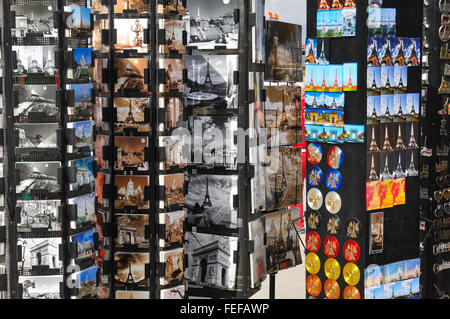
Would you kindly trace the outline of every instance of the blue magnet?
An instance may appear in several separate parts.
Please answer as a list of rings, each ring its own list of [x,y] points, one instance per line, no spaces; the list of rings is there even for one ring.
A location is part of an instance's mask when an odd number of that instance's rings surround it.
[[[307,177],[308,183],[311,187],[320,187],[323,181],[323,174],[322,170],[318,167],[316,166],[312,166],[308,171]]]
[[[326,184],[329,189],[333,191],[337,191],[341,186],[342,182],[342,176],[340,172],[338,170],[334,169],[330,169],[326,174],[325,179],[326,177]]]

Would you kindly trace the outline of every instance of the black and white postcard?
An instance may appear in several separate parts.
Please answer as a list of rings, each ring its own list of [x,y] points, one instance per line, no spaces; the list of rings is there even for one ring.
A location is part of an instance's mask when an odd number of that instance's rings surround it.
[[[44,191],[50,193],[58,193],[61,189],[57,179],[57,171],[61,164],[60,162],[16,162],[16,169],[19,169],[20,174],[20,183],[16,187],[16,193],[20,194],[23,193],[28,194],[34,191]]]
[[[237,213],[233,206],[233,195],[237,194],[237,176],[225,175],[192,175],[187,184],[188,189],[185,198],[185,206],[187,209],[187,216],[188,224],[200,227],[222,227],[233,228],[237,227]]]
[[[19,276],[18,281],[22,286],[22,299],[60,299],[60,283],[63,282],[63,276],[56,275],[58,276]]]
[[[234,19],[235,9],[239,9],[239,0],[211,0],[207,1],[197,0],[189,0],[187,3],[187,8],[186,12],[190,14],[184,18],[189,20],[190,25],[188,29],[188,45],[197,47],[199,49],[213,49],[217,47],[224,47],[227,49],[238,49],[239,26]]]
[[[192,55],[190,56],[185,56],[185,63],[188,77],[187,82],[186,95],[188,99],[188,106],[193,107],[202,107],[228,109],[232,109],[237,108],[238,102],[238,86],[234,82],[234,72],[238,70],[238,55]]]
[[[20,210],[20,221],[17,225],[17,232],[29,232],[34,230],[32,229],[38,229],[40,230],[45,229],[49,231],[61,231],[61,224],[58,220],[58,208],[60,205],[60,200],[17,200],[16,205]]]
[[[39,116],[55,117],[59,115],[59,110],[56,105],[56,95],[57,85],[18,85],[13,88],[18,91],[18,103],[17,108],[14,108],[14,116],[17,117],[16,122],[22,122],[30,116],[30,115]]]
[[[236,276],[236,267],[233,256],[235,251],[237,250],[238,238],[234,237],[222,236],[210,234],[186,232],[185,239],[185,254],[188,255],[188,263],[189,267],[184,276],[191,284],[206,287],[212,287],[222,289],[231,289],[235,288]]]

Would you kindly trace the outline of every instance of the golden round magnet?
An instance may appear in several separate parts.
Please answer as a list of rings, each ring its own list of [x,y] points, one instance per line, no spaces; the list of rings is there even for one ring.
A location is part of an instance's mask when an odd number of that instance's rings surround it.
[[[343,271],[343,276],[346,283],[352,286],[353,286],[357,285],[360,280],[360,271],[357,265],[353,263],[348,263],[344,266]]]
[[[316,210],[320,209],[323,203],[323,196],[320,190],[316,188],[313,188],[308,191],[307,198],[308,205],[311,209]]]
[[[307,220],[308,227],[313,230],[317,230],[319,228],[321,221],[322,218],[319,212],[313,211],[312,211],[308,213]]]
[[[356,287],[352,286],[348,286],[344,289],[343,294],[343,298],[346,299],[361,299],[359,291]]]
[[[337,214],[340,210],[342,205],[341,198],[339,194],[336,192],[332,191],[328,193],[325,198],[325,204],[326,208],[329,212],[333,214]]]
[[[322,158],[322,149],[320,145],[316,143],[312,143],[308,145],[307,150],[307,158],[308,162],[312,164],[312,165],[316,165],[320,163]]]
[[[307,291],[310,295],[315,297],[319,295],[322,289],[322,284],[319,277],[317,275],[311,274],[307,277],[306,282],[306,289]]]
[[[337,280],[340,276],[341,272],[341,268],[338,261],[334,258],[329,258],[325,261],[324,266],[324,271],[327,278]]]
[[[324,290],[325,294],[328,299],[338,299],[340,295],[340,287],[337,281],[332,279],[327,279],[324,285]]]
[[[317,254],[312,252],[308,253],[305,259],[305,266],[307,271],[311,274],[316,274],[319,272],[321,265],[320,260]]]

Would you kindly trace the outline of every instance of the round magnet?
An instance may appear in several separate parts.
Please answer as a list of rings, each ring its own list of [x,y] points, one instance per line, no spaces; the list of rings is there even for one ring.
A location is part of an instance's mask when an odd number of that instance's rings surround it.
[[[321,242],[320,236],[316,232],[312,231],[310,231],[306,236],[306,247],[308,251],[316,253],[320,250]]]
[[[319,228],[321,221],[322,218],[319,212],[313,211],[312,211],[308,213],[307,222],[309,228],[313,230],[317,230]]]
[[[348,262],[355,263],[359,260],[360,256],[360,248],[358,244],[354,241],[352,240],[348,240],[348,241],[344,243],[343,250],[344,257]]]
[[[327,222],[327,232],[332,235],[336,235],[340,232],[341,228],[341,221],[339,217],[335,215],[331,215],[333,216],[330,216]]]
[[[342,203],[341,200],[340,195],[334,191],[332,191],[328,193],[325,198],[325,204],[326,208],[329,212],[333,214],[337,214],[340,211]]]
[[[357,285],[360,279],[360,271],[356,264],[352,263],[348,263],[344,266],[343,271],[343,276],[346,283],[352,286],[353,286]]]
[[[337,281],[333,279],[327,279],[324,285],[324,290],[325,294],[328,299],[338,299],[340,295],[340,289],[339,285]]]
[[[323,249],[326,256],[330,258],[336,258],[339,252],[339,250],[340,246],[338,241],[335,237],[331,236],[328,236],[324,241],[323,245]]]
[[[307,159],[310,164],[315,165],[319,164],[321,162],[322,156],[322,149],[320,145],[316,143],[312,143],[308,145],[307,150]]]
[[[324,267],[324,271],[327,278],[336,280],[340,277],[341,269],[339,263],[336,259],[332,258],[328,258],[325,262]]]
[[[323,174],[322,170],[318,167],[316,166],[312,166],[314,167],[309,168],[307,175],[307,179],[308,183],[311,187],[320,187],[323,181]]]
[[[356,287],[352,286],[348,286],[344,289],[343,294],[343,298],[346,299],[360,299],[360,295],[359,291]]]
[[[334,169],[331,169],[327,171],[325,178],[327,187],[331,190],[333,191],[337,191],[341,186],[342,182],[342,176],[340,172],[338,170]]]
[[[343,153],[341,149],[337,146],[332,146],[329,150],[327,154],[327,161],[329,166],[334,169],[338,169],[342,166],[343,162]]]
[[[305,260],[305,266],[307,271],[312,274],[317,274],[319,271],[321,266],[319,257],[318,256],[316,253],[311,252],[307,254]]]
[[[306,282],[306,287],[307,291],[310,295],[315,297],[319,295],[322,289],[322,284],[319,277],[317,275],[311,274],[307,277]]]
[[[316,210],[320,209],[323,203],[323,196],[319,189],[316,188],[312,188],[308,191],[307,198],[308,205],[311,209]]]
[[[362,227],[360,222],[357,218],[353,217],[352,217],[348,219],[346,226],[346,236],[352,239],[356,239],[359,238]]]

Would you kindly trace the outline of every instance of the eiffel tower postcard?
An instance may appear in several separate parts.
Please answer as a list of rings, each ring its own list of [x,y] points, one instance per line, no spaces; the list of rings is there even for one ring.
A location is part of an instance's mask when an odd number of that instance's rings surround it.
[[[148,4],[146,1],[142,0],[117,0],[114,5],[114,13],[116,14],[120,14],[126,12],[133,12],[141,14],[144,14],[148,12]],[[96,1],[100,2],[99,0]]]
[[[344,63],[343,66],[343,91],[357,91],[358,87],[358,63]]]
[[[116,264],[116,273],[114,276],[114,284],[119,288],[131,289],[136,288],[144,288],[149,287],[149,272],[148,268],[149,260],[149,253],[135,253],[121,252],[114,254],[114,260]]]

